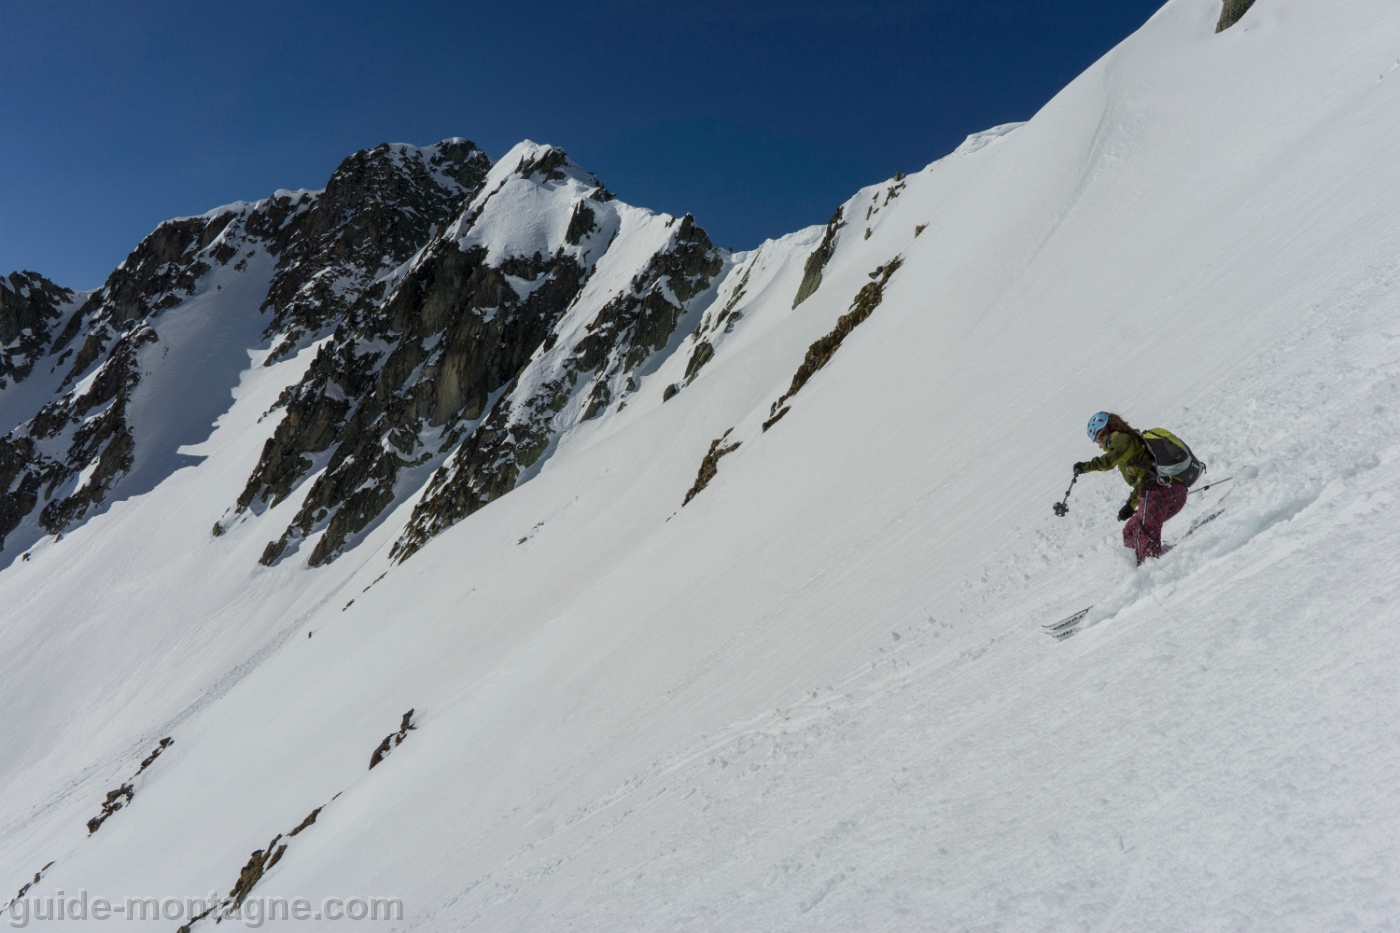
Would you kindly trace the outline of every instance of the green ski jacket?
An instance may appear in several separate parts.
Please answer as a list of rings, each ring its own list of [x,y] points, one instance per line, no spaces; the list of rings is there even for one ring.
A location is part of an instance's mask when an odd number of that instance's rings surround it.
[[[1138,507],[1140,494],[1145,486],[1155,482],[1155,470],[1145,444],[1134,435],[1122,432],[1115,432],[1110,435],[1106,453],[1084,463],[1084,472],[1107,471],[1117,466],[1125,480],[1134,489],[1127,503],[1134,509]]]

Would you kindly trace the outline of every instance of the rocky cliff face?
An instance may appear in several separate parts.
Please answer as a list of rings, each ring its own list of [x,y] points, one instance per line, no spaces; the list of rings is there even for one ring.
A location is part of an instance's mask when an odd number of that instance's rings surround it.
[[[110,498],[138,453],[129,407],[143,374],[142,359],[158,344],[166,315],[197,297],[254,276],[251,292],[262,297],[260,310],[214,301],[201,314],[266,314],[266,335],[282,354],[372,301],[384,278],[416,252],[478,187],[490,162],[469,142],[453,139],[429,148],[385,145],[355,154],[339,166],[324,192],[281,192],[263,201],[230,205],[201,216],[165,222],[143,241],[96,292],[73,311],[55,337],[49,339],[72,293],[29,273],[16,274],[0,292],[0,335],[16,330],[15,340],[6,340],[4,376],[16,382],[45,365],[62,380],[38,412],[0,439],[0,543],[38,509],[37,526],[56,535]]]
[[[713,287],[729,259],[688,216],[681,219],[666,218],[662,229],[632,234],[658,242],[635,274],[612,293],[601,289],[551,332],[537,353],[482,424],[462,442],[447,464],[436,472],[392,554],[404,560],[437,534],[514,488],[524,472],[534,466],[563,431],[599,416],[612,405],[625,406],[626,396],[640,387],[635,374],[648,360],[668,347],[683,318],[713,301]],[[613,206],[580,205],[592,222],[606,209],[605,227],[628,228]],[[637,244],[625,241],[615,249],[624,254]]]
[[[278,271],[270,286],[262,310],[272,315],[265,336],[279,339],[269,363],[286,356],[306,335],[318,333],[357,312],[366,314],[385,296],[385,273],[407,261],[431,239],[481,185],[491,165],[487,156],[467,140],[453,137],[427,149],[385,145],[355,153],[340,165],[301,221],[288,231],[286,246],[279,251]]]
[[[452,223],[408,265],[375,309],[346,316],[299,384],[284,393],[285,413],[235,507],[236,512],[277,505],[317,472],[286,532],[264,550],[263,563],[274,563],[301,541],[320,534],[307,559],[314,566],[332,560],[395,502],[419,487],[452,454],[448,467],[432,477],[430,498],[420,505],[397,553],[409,554],[434,534],[507,490],[545,453],[570,400],[578,400],[574,421],[592,418],[628,389],[630,375],[669,341],[686,309],[706,293],[725,260],[691,218],[665,218],[622,204],[559,149],[526,143],[506,156]]]
[[[8,276],[0,276],[0,390],[27,378],[52,344],[53,336],[75,296],[73,290],[64,288],[33,272],[15,272]]]

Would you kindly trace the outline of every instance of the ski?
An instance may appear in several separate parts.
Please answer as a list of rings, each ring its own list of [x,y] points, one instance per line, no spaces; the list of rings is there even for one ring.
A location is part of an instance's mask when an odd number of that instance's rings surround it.
[[[1215,511],[1193,522],[1186,533],[1182,536],[1182,540],[1189,536],[1197,529],[1219,517],[1225,510],[1224,506]]]
[[[1093,607],[1089,606],[1058,622],[1042,626],[1047,633],[1057,640],[1062,640],[1077,631],[1078,627]]]

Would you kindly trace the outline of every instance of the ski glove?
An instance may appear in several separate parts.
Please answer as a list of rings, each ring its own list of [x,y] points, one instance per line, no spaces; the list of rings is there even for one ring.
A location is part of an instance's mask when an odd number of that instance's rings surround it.
[[[1072,467],[1074,476],[1082,475],[1085,470],[1086,463],[1082,462],[1075,462]]]
[[[1131,503],[1125,503],[1119,511],[1117,515],[1117,520],[1121,522],[1125,522],[1132,516],[1135,511]]]

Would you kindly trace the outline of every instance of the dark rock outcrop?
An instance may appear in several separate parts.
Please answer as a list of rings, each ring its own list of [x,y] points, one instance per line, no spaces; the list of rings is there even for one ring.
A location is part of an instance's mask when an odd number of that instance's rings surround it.
[[[86,825],[90,834],[95,833],[108,818],[121,809],[126,804],[130,803],[133,797],[133,787],[129,784],[123,784],[118,788],[108,792],[99,815],[89,820]]]
[[[152,765],[157,758],[173,743],[173,738],[167,737],[160,740],[157,746],[141,763],[137,773],[139,775]]]
[[[240,872],[227,896],[209,901],[198,901],[205,906],[204,910],[191,916],[188,922],[177,929],[176,933],[189,933],[204,920],[212,918],[214,924],[219,924],[223,919],[230,918],[243,904],[253,889],[271,869],[280,862],[291,844],[282,840],[297,836],[314,824],[326,805],[315,809],[284,837],[281,833],[276,834],[265,848],[254,850]]]
[[[42,879],[44,875],[56,862],[50,861],[41,869],[35,873],[31,881],[26,882],[18,891],[16,896],[9,901],[5,907],[0,912],[7,912],[14,903],[25,896],[28,890],[35,884],[39,883]]]
[[[109,496],[115,483],[132,465],[135,445],[126,407],[140,379],[139,351],[158,339],[151,319],[192,295],[219,255],[230,261],[239,249],[225,250],[237,237],[228,227],[238,214],[231,211],[167,222],[146,238],[96,292],[71,316],[48,350],[54,368],[70,365],[58,390],[64,394],[45,404],[32,419],[0,439],[0,511],[0,542],[43,501],[39,524],[46,531],[56,535]]]
[[[691,347],[682,382],[668,385],[663,391],[663,401],[669,400],[683,388],[691,384],[704,366],[714,358],[716,341],[732,331],[744,315],[735,308],[746,296],[756,252],[739,274],[737,283],[731,287],[728,299],[718,312],[707,311],[687,339]]]
[[[761,431],[766,432],[775,424],[785,416],[791,410],[790,406],[785,405],[775,411],[777,412],[772,413],[770,418],[763,422]]]
[[[610,298],[577,334],[562,343],[558,334],[551,334],[537,360],[519,376],[481,425],[469,434],[446,464],[434,474],[423,497],[390,554],[399,561],[406,560],[429,539],[513,489],[523,473],[539,461],[561,429],[566,408],[579,421],[591,420],[638,386],[635,376],[641,365],[668,345],[688,307],[708,299],[714,280],[724,268],[724,256],[688,214],[671,224],[669,239],[632,278],[629,287]]]
[[[135,790],[134,784],[123,782],[118,788],[107,792],[100,814],[86,822],[89,834],[95,833],[107,819],[132,801]],[[173,742],[173,738],[167,737],[162,739],[147,757],[141,763],[131,780],[133,780],[147,770],[155,761]]]
[[[74,302],[75,293],[70,289],[63,288],[36,273],[20,271],[0,278],[0,390],[29,376],[38,360],[48,352],[57,324],[61,321],[65,305]]]
[[[313,567],[331,561],[394,502],[401,470],[431,467],[475,429],[493,401],[528,363],[575,299],[607,243],[585,196],[601,186],[557,149],[544,146],[525,158],[493,188],[462,208],[461,216],[422,253],[372,314],[349,316],[322,348],[302,381],[283,395],[286,412],[237,502],[237,511],[282,502],[314,467],[324,466],[283,535],[264,550],[263,564],[275,563],[293,542],[324,530],[308,560]],[[491,247],[493,198],[518,196],[531,185],[572,213],[562,240],[547,254],[537,248],[525,255]]]
[[[1216,28],[1217,34],[1229,28],[1239,21],[1252,5],[1255,0],[1223,0],[1222,12]]]
[[[208,271],[234,213],[229,211],[217,215],[173,221],[158,226],[69,320],[47,351],[55,369],[73,360],[58,391],[67,393],[44,405],[32,419],[0,439],[0,537],[0,543],[44,499],[39,525],[55,535],[107,497],[116,481],[132,465],[134,444],[126,406],[140,378],[139,349],[158,339],[149,319],[194,294],[198,280]],[[69,388],[90,372],[80,387]]]
[[[233,910],[240,907],[252,889],[265,873],[273,867],[283,856],[288,846],[284,843],[279,846],[278,842],[283,837],[279,834],[274,837],[266,848],[254,851],[240,873],[239,877],[228,895]]]
[[[317,818],[325,807],[317,807],[308,814],[298,826],[291,830],[288,834],[289,837],[294,837],[315,823]]]
[[[408,732],[418,727],[412,722],[415,710],[411,709],[403,715],[399,731],[387,735],[372,754],[369,765],[369,769],[373,769],[395,748],[402,744],[406,737]],[[314,812],[311,819],[314,819]]]
[[[291,352],[303,336],[320,332],[356,311],[365,312],[384,296],[385,286],[376,280],[385,272],[406,262],[437,233],[480,188],[490,167],[489,158],[471,142],[453,138],[426,149],[385,144],[355,153],[341,163],[304,217],[288,232],[263,309],[272,314],[265,336],[281,338],[268,360],[269,364]]]
[[[844,224],[842,220],[843,208],[838,208],[828,223],[824,236],[820,244],[809,257],[804,268],[804,276],[800,284],[792,305],[794,309],[820,288],[823,269],[834,253],[836,236]]]
[[[309,558],[313,567],[335,558],[349,536],[362,530],[394,500],[394,485],[402,468],[426,464],[443,443],[451,444],[454,431],[482,416],[491,397],[524,366],[581,287],[584,271],[570,256],[518,259],[511,267],[530,280],[546,280],[521,300],[501,268],[489,265],[484,247],[465,251],[446,239],[416,265],[379,313],[359,326],[345,324],[318,354],[306,376],[287,399],[287,412],[238,501],[240,511],[259,501],[281,502],[316,462],[314,454],[330,451],[324,468],[283,537],[268,547],[263,563],[275,562],[290,541],[324,525],[326,531]]]
[[[737,442],[727,446],[722,446],[724,440],[732,432],[732,428],[727,430],[721,437],[712,441],[708,451],[701,463],[696,480],[685,496],[682,504],[682,508],[702,491],[717,474],[719,459],[738,449],[742,442]]]
[[[815,372],[827,364],[845,339],[855,327],[864,322],[881,302],[883,297],[883,288],[903,263],[902,257],[897,256],[869,274],[874,281],[866,284],[857,294],[848,313],[840,316],[834,329],[812,344],[795,374],[787,391],[770,408],[771,419],[763,426],[764,432],[782,416],[784,403],[798,393]]]
[[[697,343],[687,364],[684,377],[687,386],[695,377],[701,368],[714,357],[714,346],[708,341],[702,340]]]

